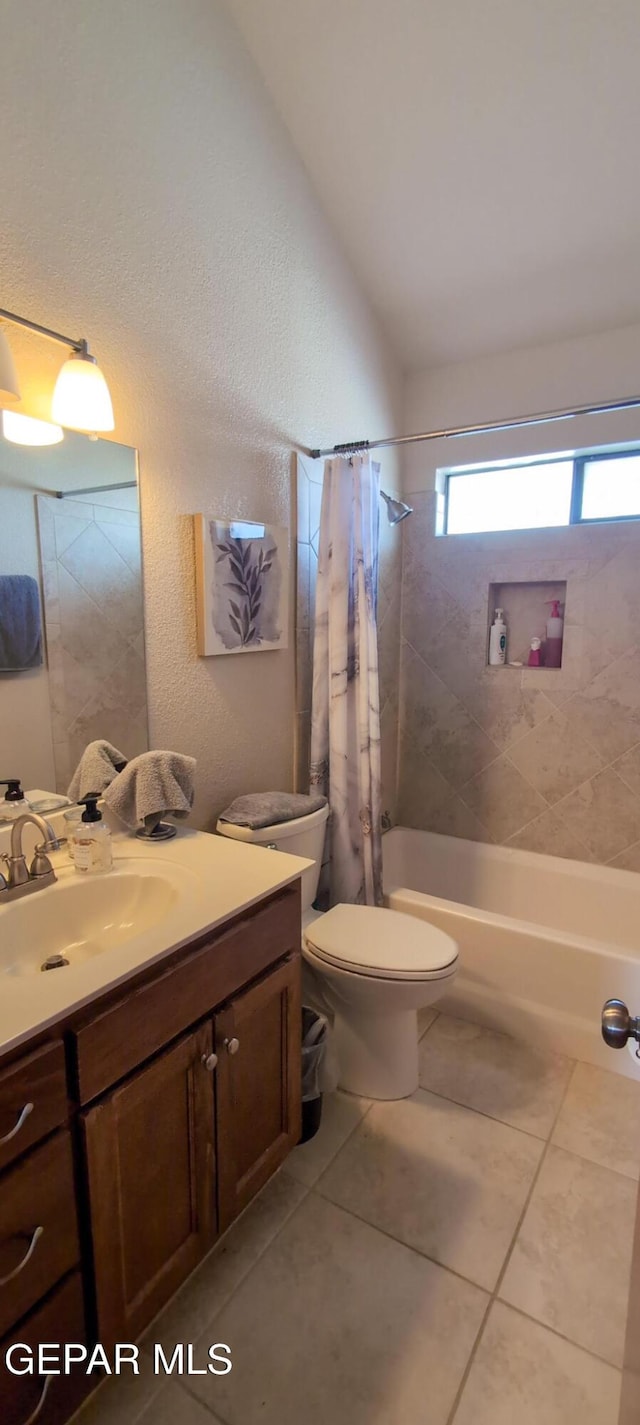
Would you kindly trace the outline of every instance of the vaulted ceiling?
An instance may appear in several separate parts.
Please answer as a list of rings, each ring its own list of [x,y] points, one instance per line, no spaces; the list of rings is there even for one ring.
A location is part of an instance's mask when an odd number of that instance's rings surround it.
[[[404,365],[410,370],[640,321],[640,0],[227,0],[230,7],[353,266]]]

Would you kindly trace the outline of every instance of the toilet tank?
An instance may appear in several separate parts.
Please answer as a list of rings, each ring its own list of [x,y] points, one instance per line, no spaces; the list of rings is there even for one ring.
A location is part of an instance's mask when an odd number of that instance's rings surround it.
[[[216,829],[219,834],[256,845],[267,845],[287,853],[312,860],[315,864],[302,873],[302,915],[311,908],[316,895],[321,866],[327,819],[330,812],[327,805],[308,815],[274,825],[253,829],[219,820]]]

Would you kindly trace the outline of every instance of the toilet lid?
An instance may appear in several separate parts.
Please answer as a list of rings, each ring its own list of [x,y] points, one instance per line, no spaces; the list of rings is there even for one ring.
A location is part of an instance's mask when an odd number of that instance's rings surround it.
[[[319,958],[355,973],[374,975],[383,978],[415,980],[438,977],[456,962],[458,951],[456,942],[443,932],[426,921],[404,913],[384,908],[339,904],[306,927],[305,934],[308,945]]]

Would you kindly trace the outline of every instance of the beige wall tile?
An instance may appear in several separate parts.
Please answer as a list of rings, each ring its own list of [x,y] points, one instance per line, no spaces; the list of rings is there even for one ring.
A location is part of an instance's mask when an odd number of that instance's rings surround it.
[[[589,861],[594,859],[593,854],[586,846],[560,819],[553,811],[549,810],[507,840],[506,844],[515,848],[580,861]]]
[[[499,842],[506,840],[527,823],[540,815],[547,807],[546,802],[525,780],[517,769],[506,756],[502,756],[460,789],[460,797]]]
[[[613,768],[634,793],[640,797],[640,743],[632,748],[613,764]]]
[[[620,756],[640,741],[640,652],[634,649],[612,663],[580,692],[574,694],[564,709],[574,728],[592,743],[599,750],[605,761],[610,761]]]
[[[607,768],[585,783],[556,806],[557,814],[570,831],[583,842],[598,860],[607,860],[640,839],[640,801],[611,768]]]
[[[597,751],[580,736],[564,713],[556,710],[538,727],[511,749],[510,758],[533,787],[552,805],[603,768],[603,761]]]

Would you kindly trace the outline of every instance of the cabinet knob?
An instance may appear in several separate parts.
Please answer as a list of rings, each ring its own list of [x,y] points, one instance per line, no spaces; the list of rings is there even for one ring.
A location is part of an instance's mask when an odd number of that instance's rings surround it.
[[[213,1072],[217,1065],[218,1061],[218,1057],[216,1053],[202,1054],[201,1061],[203,1065],[208,1072]]]
[[[235,1055],[238,1051],[240,1046],[238,1038],[234,1037],[224,1039],[224,1045],[230,1055]]]

